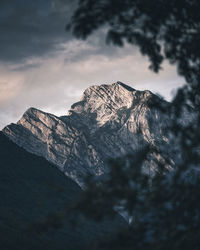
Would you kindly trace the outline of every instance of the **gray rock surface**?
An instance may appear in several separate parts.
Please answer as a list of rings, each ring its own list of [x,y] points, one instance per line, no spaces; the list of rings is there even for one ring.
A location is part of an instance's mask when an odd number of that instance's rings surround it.
[[[92,86],[86,89],[80,101],[72,105],[68,115],[59,117],[33,108],[28,109],[17,123],[8,125],[3,129],[3,133],[7,136],[14,142],[28,151],[37,155],[45,157],[49,161],[56,165],[62,171],[82,186],[83,186],[83,177],[88,173],[98,176],[107,173],[107,162],[109,158],[121,156],[131,153],[138,149],[146,142],[155,145],[168,145],[169,143],[164,131],[164,126],[171,120],[167,114],[164,115],[158,108],[150,106],[148,101],[155,100],[159,103],[163,103],[164,101],[149,91],[138,91],[120,82],[109,85]]]

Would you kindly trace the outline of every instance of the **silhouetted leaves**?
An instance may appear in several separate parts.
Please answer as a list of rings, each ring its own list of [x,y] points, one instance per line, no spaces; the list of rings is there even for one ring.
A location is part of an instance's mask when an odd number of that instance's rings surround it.
[[[79,5],[68,26],[76,37],[85,39],[95,30],[103,27],[107,33],[107,42],[119,46],[123,46],[125,42],[138,46],[142,54],[148,56],[151,63],[149,68],[156,72],[160,71],[163,60],[167,60],[172,64],[177,64],[178,73],[186,79],[186,85],[179,89],[171,104],[164,102],[160,106],[160,100],[148,100],[149,107],[154,108],[170,116],[172,122],[166,124],[165,132],[171,142],[165,144],[152,146],[146,145],[132,155],[121,159],[111,160],[109,176],[99,184],[91,176],[87,182],[88,186],[79,206],[86,215],[99,219],[106,214],[111,214],[115,210],[128,214],[132,221],[130,228],[115,236],[103,245],[102,249],[106,249],[165,250],[180,250],[199,249],[200,243],[200,201],[199,197],[200,183],[200,79],[200,17],[199,13],[200,5],[199,0],[167,0],[80,0]],[[147,173],[149,164],[154,170],[154,174]],[[175,156],[175,162],[172,161],[172,151]],[[85,206],[90,201],[90,205]]]
[[[163,59],[167,59],[171,64],[177,64],[178,72],[185,78],[188,83],[199,82],[200,76],[200,14],[199,16],[200,2],[197,0],[190,1],[186,0],[179,1],[173,0],[138,0],[80,0],[78,7],[73,16],[67,28],[71,30],[76,37],[86,39],[94,30],[104,27],[107,32],[107,36],[106,41],[122,47],[125,42],[136,45],[139,47],[141,53],[148,56],[151,63],[149,68],[156,72],[160,71]]]

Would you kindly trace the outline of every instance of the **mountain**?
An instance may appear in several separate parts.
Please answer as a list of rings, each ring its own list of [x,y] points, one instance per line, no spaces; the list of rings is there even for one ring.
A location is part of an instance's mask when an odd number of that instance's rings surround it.
[[[165,145],[169,146],[169,140],[166,135],[164,128],[168,124],[170,119],[169,114],[163,114],[158,107],[164,103],[169,104],[149,91],[138,91],[120,82],[109,85],[92,86],[86,89],[80,101],[72,105],[68,115],[59,117],[33,108],[28,109],[17,123],[8,125],[3,129],[3,133],[16,144],[22,147],[27,151],[45,158],[51,163],[55,165],[68,176],[74,180],[82,187],[84,186],[84,176],[89,173],[96,176],[100,176],[107,173],[108,169],[107,164],[108,159],[117,157],[132,153],[137,150],[146,143],[157,146],[161,145]],[[156,108],[149,104],[154,101],[158,104]]]
[[[25,249],[32,250],[40,249],[47,250],[76,250],[80,249],[87,250],[93,248],[98,240],[105,239],[113,232],[121,226],[126,224],[119,214],[115,220],[106,219],[99,223],[86,219],[78,214],[75,210],[72,209],[74,204],[81,193],[83,192],[75,182],[67,177],[53,165],[43,158],[32,154],[26,151],[11,141],[0,131],[0,195],[1,199],[0,206],[0,250],[21,250]],[[76,227],[71,221],[75,219]]]

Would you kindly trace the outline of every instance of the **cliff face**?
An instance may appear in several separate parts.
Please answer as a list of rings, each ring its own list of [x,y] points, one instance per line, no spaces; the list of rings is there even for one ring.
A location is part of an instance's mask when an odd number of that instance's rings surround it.
[[[41,111],[34,108],[28,109],[20,120],[15,124],[11,124],[3,129],[3,133],[7,136],[14,142],[28,151],[37,155],[42,156],[55,165],[66,174],[82,186],[83,184],[83,177],[88,173],[98,176],[107,172],[107,160],[110,158],[121,156],[131,153],[139,149],[145,142],[155,145],[168,145],[168,139],[165,135],[164,130],[164,126],[171,120],[167,114],[164,115],[158,108],[150,106],[149,101],[156,100],[157,104],[165,102],[149,91],[138,91],[120,82],[109,85],[92,86],[86,89],[80,101],[72,105],[68,115],[59,117]]]

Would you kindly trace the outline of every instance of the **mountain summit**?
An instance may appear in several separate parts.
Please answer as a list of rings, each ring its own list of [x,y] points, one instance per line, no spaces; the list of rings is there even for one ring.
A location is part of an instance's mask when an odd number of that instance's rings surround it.
[[[146,142],[154,145],[158,143],[168,143],[168,140],[164,134],[164,125],[170,117],[161,113],[160,110],[149,105],[149,100],[155,100],[159,103],[165,102],[149,91],[138,91],[120,82],[117,82],[110,85],[91,86],[85,90],[80,100],[76,103],[72,105],[68,115],[59,117],[33,108],[28,109],[17,123],[8,125],[3,129],[3,133],[7,136],[14,142],[29,152],[43,157],[55,165],[68,176],[75,180],[79,185],[83,186],[83,179],[86,174],[90,173],[94,175],[99,176],[107,172],[107,162],[109,158],[117,157],[132,153],[140,148],[142,143]]]

